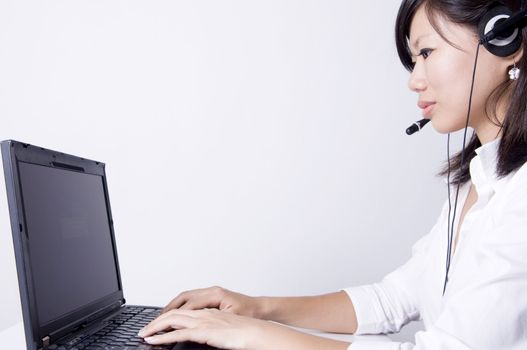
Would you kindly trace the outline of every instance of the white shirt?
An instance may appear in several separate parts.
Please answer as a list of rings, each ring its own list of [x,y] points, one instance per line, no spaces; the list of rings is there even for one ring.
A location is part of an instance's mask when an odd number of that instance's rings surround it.
[[[398,332],[402,326],[413,320],[423,320],[425,329],[416,333],[415,343],[358,341],[350,345],[349,350],[396,350],[445,350],[449,349],[506,350],[527,349],[527,164],[500,180],[496,175],[496,157],[499,139],[486,144],[476,150],[477,155],[471,160],[470,167],[471,180],[460,188],[454,233],[457,232],[458,221],[471,184],[475,185],[478,196],[477,201],[466,215],[461,226],[458,243],[452,258],[446,292],[442,295],[446,266],[448,202],[444,205],[438,220],[434,227],[412,247],[412,256],[405,264],[386,276],[378,283],[345,289],[353,303],[357,315],[358,327],[356,334],[374,334]],[[451,194],[453,207],[455,192],[454,185]]]

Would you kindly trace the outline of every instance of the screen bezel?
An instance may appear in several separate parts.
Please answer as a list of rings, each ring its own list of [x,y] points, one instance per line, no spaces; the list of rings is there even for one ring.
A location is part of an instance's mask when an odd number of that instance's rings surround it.
[[[113,220],[110,203],[104,163],[83,158],[10,140],[2,142],[2,152],[12,230],[23,315],[27,341],[32,343],[35,348],[41,346],[43,337],[49,336],[51,341],[64,335],[96,314],[100,313],[107,309],[118,307],[124,303],[124,299],[115,238]],[[35,297],[30,260],[31,259],[26,231],[26,221],[18,167],[21,162],[44,166],[64,170],[101,176],[104,192],[118,284],[118,290],[96,301],[75,310],[45,324],[40,324],[38,316],[37,302]]]

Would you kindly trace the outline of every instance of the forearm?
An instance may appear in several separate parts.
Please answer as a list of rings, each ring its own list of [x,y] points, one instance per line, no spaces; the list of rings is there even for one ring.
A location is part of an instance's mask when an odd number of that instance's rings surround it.
[[[246,349],[251,350],[274,350],[278,349],[297,350],[347,350],[351,343],[316,336],[299,332],[283,326],[269,322],[255,331],[254,336],[247,345]]]
[[[347,294],[344,291],[317,296],[299,297],[262,297],[258,298],[261,306],[260,314],[260,318],[274,321],[298,327],[314,329],[330,332],[341,333],[354,333],[357,328],[357,321],[353,305]]]

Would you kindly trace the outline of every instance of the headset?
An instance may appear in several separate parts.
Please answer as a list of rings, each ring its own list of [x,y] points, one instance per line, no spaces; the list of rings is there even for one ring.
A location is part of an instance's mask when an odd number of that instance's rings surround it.
[[[482,17],[479,23],[478,28],[479,41],[476,51],[471,83],[466,122],[464,130],[463,144],[461,154],[461,168],[465,161],[465,152],[466,138],[472,102],[472,98],[479,51],[480,46],[483,45],[487,51],[494,55],[501,57],[506,57],[511,55],[518,51],[522,43],[522,36],[521,29],[527,25],[527,0],[522,0],[521,6],[521,10],[515,14],[501,2],[496,2],[491,5],[489,9]],[[448,229],[448,241],[446,263],[446,269],[443,287],[443,296],[446,290],[451,259],[451,254],[453,234],[456,214],[460,184],[458,181],[452,216],[451,196],[450,191],[451,186],[450,181],[450,132],[447,141],[448,167],[448,196],[449,206],[447,231]],[[421,119],[406,129],[406,133],[409,135],[421,130],[431,119]]]
[[[478,32],[480,39],[479,43],[483,45],[490,53],[500,57],[506,57],[512,55],[520,48],[522,40],[521,30],[527,23],[527,7],[522,4],[522,10],[515,14],[508,8],[500,3],[496,3],[481,19],[478,28]]]

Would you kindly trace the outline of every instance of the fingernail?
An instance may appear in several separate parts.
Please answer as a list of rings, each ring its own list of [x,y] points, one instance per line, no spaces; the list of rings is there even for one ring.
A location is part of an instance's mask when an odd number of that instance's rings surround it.
[[[139,329],[138,336],[142,337],[144,333],[144,329],[143,327],[140,331]]]
[[[150,343],[154,340],[153,337],[148,337],[143,339],[148,343]]]

